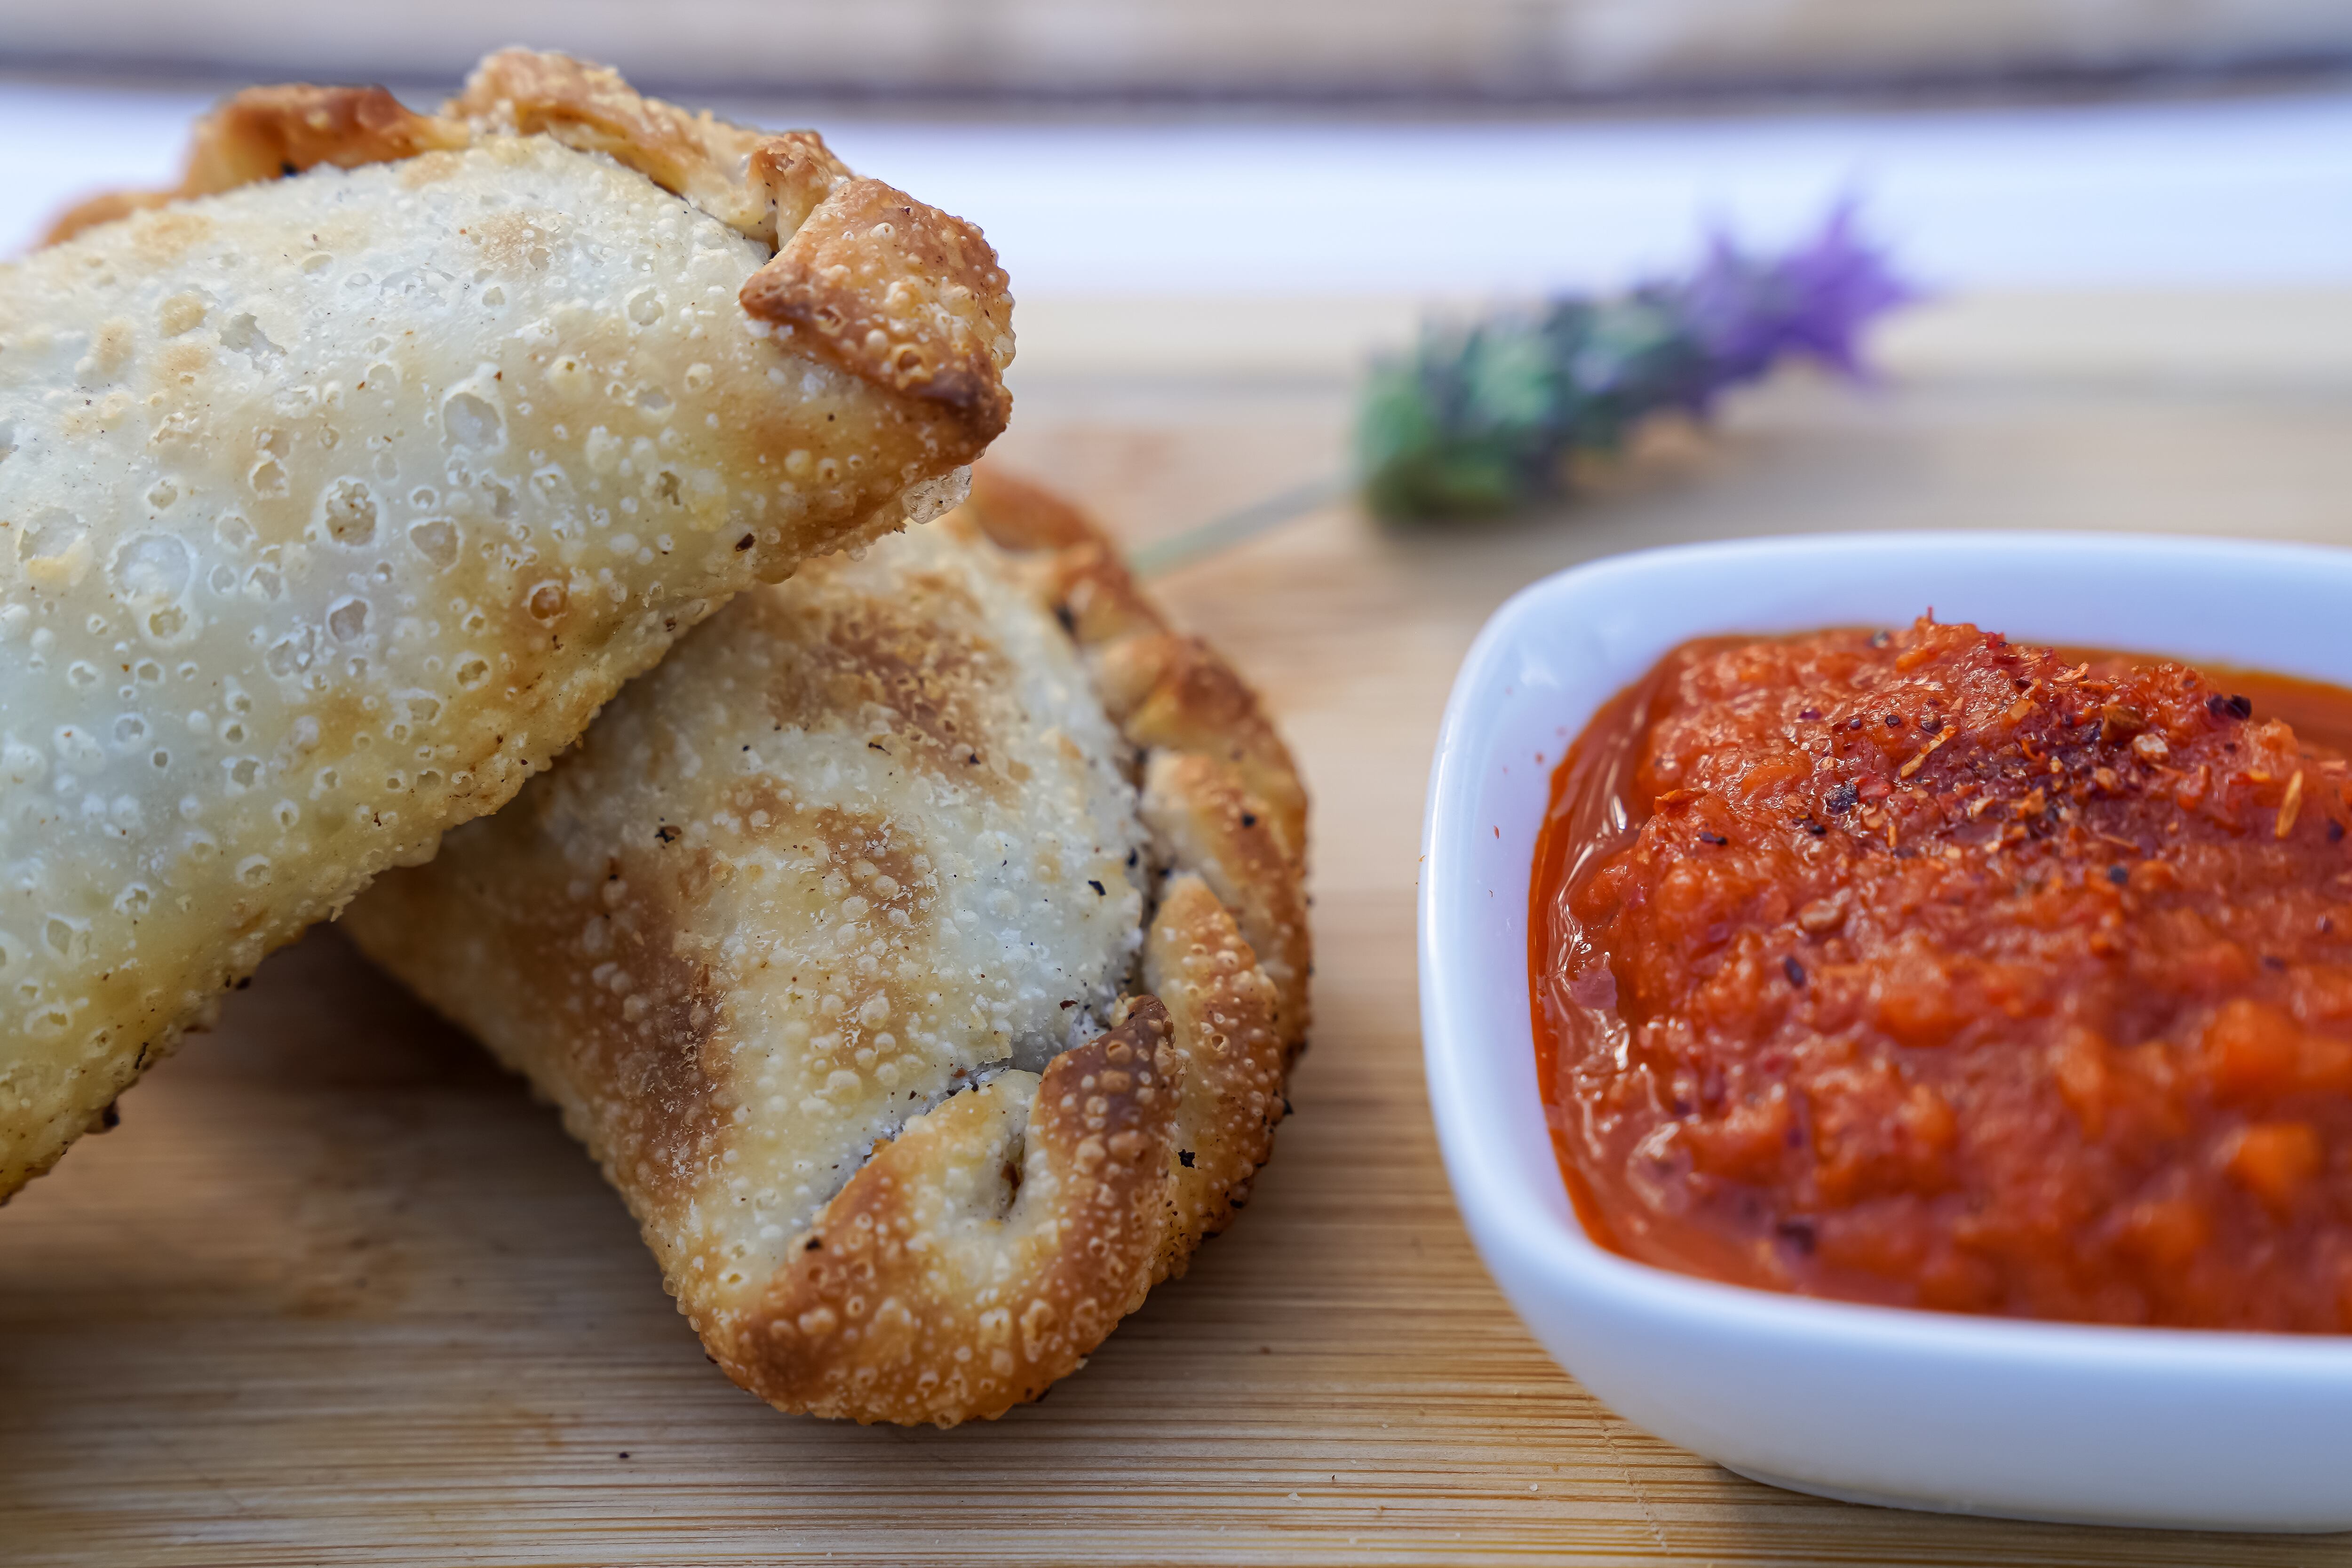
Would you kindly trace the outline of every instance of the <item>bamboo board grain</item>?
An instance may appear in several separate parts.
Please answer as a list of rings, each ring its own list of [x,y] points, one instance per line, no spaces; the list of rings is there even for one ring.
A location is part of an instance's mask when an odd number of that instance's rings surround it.
[[[546,1110],[324,931],[274,959],[223,1021],[122,1102],[124,1121],[0,1212],[0,1560],[12,1564],[1106,1563],[2352,1563],[2352,1541],[2147,1534],[1925,1516],[1828,1503],[1757,1487],[1643,1435],[1592,1401],[1533,1347],[1480,1270],[1448,1201],[1421,1090],[1411,909],[1423,775],[1445,687],[1479,620],[1516,586],[1561,564],[1638,544],[1741,533],[1888,526],[2136,527],[2352,542],[2352,295],[2068,307],[2045,300],[1947,308],[1889,344],[1895,379],[1866,397],[1797,380],[1738,405],[1713,437],[1669,433],[1603,473],[1576,512],[1432,537],[1383,533],[1339,507],[1161,584],[1170,604],[1262,683],[1298,749],[1315,795],[1318,1025],[1276,1152],[1247,1215],[1043,1405],[954,1433],[845,1427],[775,1415],[725,1384],[674,1313],[623,1212]],[[1028,331],[1008,460],[1057,480],[1142,539],[1315,476],[1339,458],[1348,366],[1376,309],[1283,307],[1291,346],[1272,356],[1239,306],[1045,306]],[[2217,353],[2149,356],[2147,342],[2194,341],[2201,319]]]

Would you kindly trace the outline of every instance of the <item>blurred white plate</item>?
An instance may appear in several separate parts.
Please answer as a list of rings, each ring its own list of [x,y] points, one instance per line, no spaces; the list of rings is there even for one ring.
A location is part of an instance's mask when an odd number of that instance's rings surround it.
[[[2220,541],[1989,533],[1822,537],[1703,546],[1622,556],[1559,574],[1521,592],[1491,619],[1457,676],[1432,774],[1420,905],[1420,966],[1427,1074],[1438,1131],[1456,1198],[1486,1262],[1537,1338],[1596,1395],[1646,1429],[1759,1480],[1834,1498],[1895,1506],[2080,1522],[2310,1531],[2352,1529],[2352,1339],[2041,1323],[1843,1304],[1718,1284],[1631,1262],[1594,1245],[1573,1218],[1538,1100],[1532,1046],[1527,931],[1531,858],[1555,762],[1599,706],[1680,642],[1705,635],[1906,623],[1926,608],[2025,639],[2153,651],[2352,684],[2352,552]]]

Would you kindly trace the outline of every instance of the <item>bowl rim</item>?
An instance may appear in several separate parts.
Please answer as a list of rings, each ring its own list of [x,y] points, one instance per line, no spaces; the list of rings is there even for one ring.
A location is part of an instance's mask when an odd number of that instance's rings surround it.
[[[1511,1152],[1540,1108],[1502,1104],[1480,1080],[1480,1053],[1504,1050],[1467,1025],[1473,989],[1496,976],[1496,963],[1468,951],[1474,933],[1450,917],[1472,871],[1467,844],[1477,833],[1475,773],[1502,739],[1497,700],[1510,690],[1507,657],[1536,619],[1588,593],[1636,603],[1645,583],[1698,569],[1745,571],[1837,555],[1845,564],[1917,565],[1993,549],[2051,560],[2100,555],[2172,574],[2252,567],[2336,578],[2352,591],[2352,552],[2321,545],[2119,532],[1924,531],[1768,537],[1648,549],[1577,564],[1517,590],[1485,624],[1460,668],[1447,704],[1429,775],[1416,912],[1425,1073],[1444,1162],[1457,1201],[1483,1252],[1506,1251],[1550,1294],[1608,1298],[1614,1308],[1692,1328],[1783,1340],[1843,1341],[1860,1350],[2081,1372],[2101,1367],[2190,1379],[2325,1380],[2352,1392],[2352,1336],[2025,1320],[1850,1302],[1714,1281],[1622,1257],[1596,1244],[1572,1215],[1556,1166],[1544,1191]],[[2170,656],[2209,662],[2250,662],[2193,647]],[[1510,963],[1523,1002],[1528,982],[1523,945]],[[1598,695],[1602,700],[1654,663],[1655,653]],[[2352,685],[2352,647],[2332,678]],[[1508,1046],[1533,1058],[1531,1027]],[[1708,631],[1676,634],[1663,647]],[[1723,625],[1721,633],[1770,628]]]

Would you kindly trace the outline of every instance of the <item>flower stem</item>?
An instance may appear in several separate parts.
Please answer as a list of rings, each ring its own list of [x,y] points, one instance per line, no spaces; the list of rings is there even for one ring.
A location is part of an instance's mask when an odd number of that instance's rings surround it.
[[[1347,475],[1328,474],[1222,515],[1186,531],[1138,547],[1128,552],[1131,568],[1139,577],[1156,577],[1238,546],[1350,494],[1354,487]]]

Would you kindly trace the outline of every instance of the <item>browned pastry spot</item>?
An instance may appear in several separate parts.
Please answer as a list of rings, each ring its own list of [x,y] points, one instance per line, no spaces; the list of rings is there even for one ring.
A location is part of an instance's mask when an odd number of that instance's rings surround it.
[[[862,595],[813,615],[768,599],[753,600],[746,614],[770,624],[778,647],[789,650],[766,687],[770,708],[779,724],[810,728],[828,714],[866,717],[903,744],[892,753],[960,781],[974,778],[966,767],[988,725],[978,709],[1013,679],[1001,650],[929,617],[923,599],[961,593],[959,585],[935,578],[917,581],[914,600],[901,605]],[[979,778],[987,783],[1011,783],[982,760]]]
[[[210,194],[325,164],[346,168],[407,158],[427,151],[462,147],[467,140],[461,128],[408,110],[384,88],[289,85],[251,89],[235,95],[198,127],[192,148],[184,195]]]
[[[740,300],[750,314],[795,331],[794,342],[860,377],[938,405],[955,416],[974,457],[1006,426],[1012,401],[997,372],[1000,342],[1010,343],[1010,309],[995,255],[976,228],[871,179],[851,179],[834,191],[742,289]]]
[[[704,963],[675,944],[677,922],[665,879],[648,857],[633,857],[626,874],[616,858],[594,896],[610,934],[593,966],[578,963],[577,914],[563,929],[543,932],[550,940],[530,970],[552,975],[571,966],[593,969],[561,989],[566,1003],[590,999],[572,1045],[582,1059],[578,1076],[614,1086],[599,1105],[609,1111],[626,1105],[633,1112],[625,1124],[603,1128],[601,1137],[618,1157],[626,1150],[633,1177],[653,1194],[688,1190],[713,1150],[719,1118],[712,1102],[713,1081],[701,1055],[720,1027],[723,1003]]]
[[[44,246],[60,243],[89,227],[163,205],[181,195],[181,192],[121,190],[101,192],[71,205],[54,218],[39,243]]]
[[[814,132],[761,132],[640,95],[615,71],[557,54],[509,48],[485,58],[445,113],[526,134],[547,134],[574,149],[604,153],[744,232],[774,245],[780,235],[790,235],[835,186],[852,176]]]
[[[58,244],[89,226],[180,199],[212,195],[325,164],[345,168],[411,158],[425,152],[463,147],[469,139],[464,126],[409,111],[384,88],[287,85],[249,89],[234,95],[196,124],[182,183],[171,191],[106,193],[76,205],[56,220],[42,243]]]
[[[952,1098],[879,1149],[830,1205],[743,1326],[725,1367],[737,1381],[786,1409],[909,1424],[995,1417],[1065,1376],[1142,1300],[1155,1276],[1177,1110],[1169,1010],[1151,996],[1134,999],[1119,1026],[1056,1058],[1037,1084],[1024,1128],[1007,1079]]]
[[[1289,1057],[1278,1015],[1280,998],[1223,903],[1199,878],[1173,878],[1149,932],[1144,955],[1144,984],[1169,1007],[1177,1064],[1179,1141],[1169,1196],[1170,1219],[1155,1275],[1181,1274],[1202,1238],[1223,1230],[1245,1201],[1254,1173],[1270,1156],[1274,1129],[1288,1110],[1282,1089]]]
[[[702,1052],[721,1028],[724,1002],[703,963],[678,944],[680,878],[649,854],[614,857],[601,878],[581,880],[574,899],[514,901],[501,877],[471,879],[458,890],[463,918],[484,931],[503,926],[502,946],[512,962],[512,979],[547,1016],[562,1018],[567,1076],[590,1091],[562,1108],[573,1133],[603,1152],[608,1170],[652,1205],[690,1193],[726,1125]],[[394,877],[382,883],[396,900],[416,889],[414,879]],[[420,922],[452,917],[420,903],[407,917]]]
[[[796,233],[820,204],[852,175],[814,131],[793,130],[765,136],[748,154],[747,172],[750,188],[765,195],[770,206],[769,238]]]
[[[1244,773],[1224,759],[1198,752],[1156,751],[1148,754],[1141,804],[1142,817],[1174,865],[1196,873],[1227,910],[1279,996],[1282,1030],[1294,1049],[1304,1042],[1311,945],[1302,885],[1275,830],[1275,817],[1249,788]]]
[[[1288,752],[1252,692],[1227,664],[1199,638],[1165,634],[1128,638],[1104,650],[1097,669],[1107,702],[1131,741],[1148,749],[1186,752],[1215,758],[1234,770],[1286,852],[1295,857],[1303,854],[1307,802]]]

